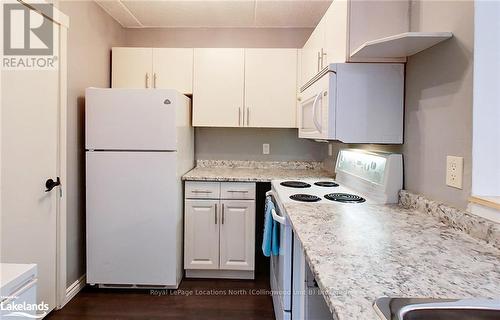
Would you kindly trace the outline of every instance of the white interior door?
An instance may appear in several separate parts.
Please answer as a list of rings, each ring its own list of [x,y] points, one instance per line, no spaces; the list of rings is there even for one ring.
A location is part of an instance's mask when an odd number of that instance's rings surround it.
[[[56,306],[56,245],[58,196],[60,196],[59,187],[45,193],[45,181],[51,178],[55,180],[59,173],[58,165],[59,159],[58,151],[59,131],[59,70],[25,70],[2,70],[1,89],[1,232],[1,261],[13,263],[36,263],[38,271],[37,297],[39,302],[48,303],[50,310]]]
[[[194,69],[193,92],[193,126],[200,126],[227,127],[235,127],[242,126],[243,121],[244,69],[244,49],[236,48],[237,49],[220,48],[216,49],[210,48],[194,49]]]
[[[152,88],[152,48],[134,48],[116,47],[112,49],[112,88]]]
[[[153,87],[156,88],[175,89],[182,93],[188,94],[192,94],[193,68],[193,48],[153,48]]]
[[[255,204],[254,200],[222,200],[221,205],[220,244],[220,269],[227,270],[254,270],[255,226]]]
[[[296,127],[296,91],[297,69],[297,49],[245,49],[245,126],[250,127],[259,127],[292,128]]]
[[[184,254],[184,269],[219,269],[219,207],[219,200],[185,200],[185,236],[184,243],[185,247]]]

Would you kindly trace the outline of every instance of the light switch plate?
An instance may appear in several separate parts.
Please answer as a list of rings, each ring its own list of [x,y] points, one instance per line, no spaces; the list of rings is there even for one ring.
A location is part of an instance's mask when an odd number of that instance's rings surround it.
[[[262,151],[264,155],[270,154],[270,145],[268,144],[263,144],[263,151]]]
[[[462,189],[463,187],[463,157],[451,156],[447,156],[446,167],[446,184],[451,187]]]

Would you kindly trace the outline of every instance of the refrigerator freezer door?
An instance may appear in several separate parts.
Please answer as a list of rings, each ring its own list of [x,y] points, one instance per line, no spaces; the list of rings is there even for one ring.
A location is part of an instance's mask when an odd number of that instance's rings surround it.
[[[106,151],[104,152],[87,152],[86,156],[87,228],[87,282],[93,284],[162,285],[176,287],[180,281],[181,263],[181,243],[182,210],[181,203],[177,200],[181,187],[181,181],[176,176],[176,152],[122,152]]]
[[[176,113],[178,92],[174,90],[162,89],[153,90],[149,89],[111,89],[90,88],[86,89],[86,149],[105,150],[177,150],[176,123]]]

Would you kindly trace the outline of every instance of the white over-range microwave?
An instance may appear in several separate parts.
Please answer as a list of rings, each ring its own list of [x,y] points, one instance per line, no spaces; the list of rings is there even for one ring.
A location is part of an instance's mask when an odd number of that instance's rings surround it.
[[[299,111],[299,137],[320,140],[337,140],[347,143],[365,143],[398,144],[403,143],[403,130],[404,82],[404,65],[389,63],[340,63],[331,64],[305,85],[301,89]]]

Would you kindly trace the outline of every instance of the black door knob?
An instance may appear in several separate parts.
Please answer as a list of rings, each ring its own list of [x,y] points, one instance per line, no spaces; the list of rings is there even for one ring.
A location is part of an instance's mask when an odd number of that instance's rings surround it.
[[[45,184],[46,189],[45,192],[49,192],[50,191],[55,187],[60,185],[60,179],[58,176],[55,182],[53,179],[48,179]]]

